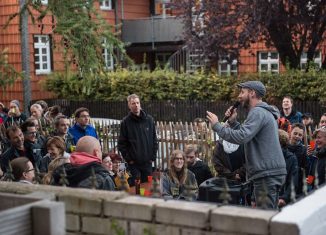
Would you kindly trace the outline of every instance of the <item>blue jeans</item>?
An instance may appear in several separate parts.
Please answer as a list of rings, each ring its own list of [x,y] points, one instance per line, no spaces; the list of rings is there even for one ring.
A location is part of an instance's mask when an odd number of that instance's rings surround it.
[[[255,198],[257,208],[272,209],[278,209],[279,192],[282,185],[285,181],[285,175],[278,175],[276,176],[270,176],[256,179],[252,180],[254,189],[253,190]],[[265,194],[266,196],[263,195]]]

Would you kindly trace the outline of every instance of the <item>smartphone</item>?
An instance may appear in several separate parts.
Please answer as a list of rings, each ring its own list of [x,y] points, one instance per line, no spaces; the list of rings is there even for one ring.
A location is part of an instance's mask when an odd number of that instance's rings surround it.
[[[127,166],[126,165],[128,164],[124,163],[120,163],[119,166],[119,171],[125,171]]]

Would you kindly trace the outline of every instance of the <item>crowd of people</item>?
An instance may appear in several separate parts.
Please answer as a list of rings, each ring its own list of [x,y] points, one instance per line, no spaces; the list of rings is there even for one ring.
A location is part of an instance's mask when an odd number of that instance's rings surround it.
[[[195,144],[185,145],[183,150],[175,149],[171,151],[167,169],[161,169],[159,186],[161,196],[166,199],[174,199],[197,200],[201,184],[215,176],[225,178],[241,184],[250,181],[252,186],[250,197],[250,204],[259,207],[265,206],[275,209],[286,205],[291,202],[293,188],[298,198],[306,192],[305,185],[308,191],[312,190],[325,182],[326,142],[326,112],[315,127],[311,113],[302,113],[294,109],[292,97],[284,96],[281,110],[262,101],[266,91],[265,86],[260,81],[248,81],[238,85],[240,92],[238,99],[240,103],[248,112],[247,118],[242,124],[237,121],[237,107],[230,107],[225,114],[227,121],[223,124],[216,115],[208,111],[207,118],[219,138],[215,146],[211,164],[215,169],[215,173],[200,157],[200,148]],[[117,148],[103,154],[97,131],[90,123],[90,111],[82,106],[74,112],[74,120],[72,124],[69,118],[62,114],[60,106],[49,107],[45,101],[38,101],[30,106],[30,115],[24,114],[20,109],[19,100],[11,100],[8,110],[4,104],[0,103],[1,144],[0,169],[1,180],[14,181],[30,184],[37,182],[50,185],[91,188],[106,190],[130,190],[138,181],[145,183],[153,173],[153,164],[157,159],[158,143],[154,119],[141,108],[140,98],[134,93],[126,98],[130,112],[121,121]],[[267,194],[265,202],[261,201],[263,192]]]

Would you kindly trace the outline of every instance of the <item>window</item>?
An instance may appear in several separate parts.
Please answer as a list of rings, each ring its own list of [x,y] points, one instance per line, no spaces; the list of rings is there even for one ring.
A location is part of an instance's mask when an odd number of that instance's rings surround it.
[[[100,9],[103,10],[112,10],[112,0],[100,0]]]
[[[220,75],[227,75],[225,76],[233,75],[237,75],[237,60],[232,60],[231,64],[228,60],[224,59],[221,59],[223,60],[219,60],[218,67],[219,76]]]
[[[159,65],[163,68],[165,66],[169,59],[171,55],[171,53],[156,53],[156,61],[158,64]]]
[[[279,56],[278,52],[259,52],[259,56],[258,60],[259,66],[259,72],[264,72],[279,73]]]
[[[51,54],[50,43],[50,39],[49,35],[34,35],[34,56],[35,70],[36,74],[47,74],[51,72]]]
[[[190,51],[187,54],[187,67],[186,72],[192,73],[196,71],[204,68],[206,62],[207,62],[203,53],[200,49],[194,49]]]
[[[40,4],[44,5],[48,5],[48,0],[33,0],[32,2],[36,4],[42,3]]]
[[[163,16],[163,17],[172,15],[171,1],[169,0],[155,0],[155,15],[159,15]]]
[[[105,68],[108,70],[113,70],[114,66],[113,54],[112,56],[110,45],[109,46],[106,42],[106,39],[104,39],[103,42],[103,48],[102,53],[105,65]]]
[[[316,51],[315,54],[313,64],[314,62],[314,67],[320,69],[322,65],[321,53],[320,51]],[[300,66],[302,70],[305,70],[307,65],[307,53],[305,52],[303,52],[300,59]]]

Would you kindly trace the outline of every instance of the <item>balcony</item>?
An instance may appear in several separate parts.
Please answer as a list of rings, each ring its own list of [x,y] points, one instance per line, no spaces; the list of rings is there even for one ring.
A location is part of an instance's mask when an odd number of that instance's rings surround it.
[[[146,18],[130,20],[124,20],[122,27],[122,38],[123,42],[128,43],[150,43],[173,42],[182,41],[184,38],[183,31],[184,33],[183,27],[184,25],[181,19],[174,17],[153,17],[149,18]]]

